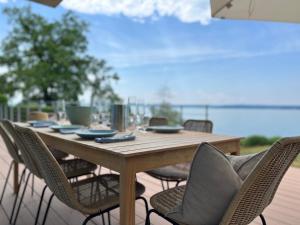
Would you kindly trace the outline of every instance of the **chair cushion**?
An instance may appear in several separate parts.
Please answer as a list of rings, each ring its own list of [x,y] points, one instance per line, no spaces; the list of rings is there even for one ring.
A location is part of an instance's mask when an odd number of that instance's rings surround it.
[[[236,172],[238,173],[242,180],[245,180],[250,173],[256,165],[265,154],[267,150],[263,151],[258,153],[240,156],[227,156],[233,167]]]
[[[206,225],[217,224],[221,221],[222,217],[236,192],[241,188],[242,181],[238,174],[235,171],[226,155],[213,146],[206,143],[200,145],[191,165],[191,170],[183,198],[182,203],[166,214],[166,216],[180,223],[192,225]]]
[[[186,180],[188,176],[189,172],[189,170],[188,169],[178,168],[180,166],[174,165],[171,166],[167,166],[151,170],[146,172],[148,174],[158,179],[169,181],[179,181]]]

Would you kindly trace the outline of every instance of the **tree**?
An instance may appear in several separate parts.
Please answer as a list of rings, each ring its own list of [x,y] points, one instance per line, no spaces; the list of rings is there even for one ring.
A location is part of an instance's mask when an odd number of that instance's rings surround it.
[[[94,58],[90,58],[90,63],[88,71],[89,72],[87,85],[90,87],[92,92],[90,102],[91,106],[94,106],[95,101],[98,99],[106,99],[110,102],[113,102],[121,100],[119,96],[115,93],[112,87],[110,81],[113,80],[118,82],[119,78],[118,74],[113,72],[113,68],[107,65],[107,62],[104,60],[98,60]]]
[[[179,112],[173,108],[171,104],[165,101],[163,101],[157,106],[151,106],[150,109],[152,116],[157,117],[164,117],[168,118],[168,121],[170,125],[177,125],[181,123],[181,116],[180,112]]]
[[[8,69],[0,75],[0,79],[5,85],[5,94],[12,97],[16,91],[20,91],[25,99],[41,99],[47,102],[59,99],[65,99],[77,101],[79,95],[83,93],[83,88],[87,81],[87,71],[89,67],[89,58],[86,53],[88,44],[85,34],[89,25],[76,17],[73,13],[69,12],[65,13],[62,18],[55,21],[48,21],[40,15],[32,12],[29,6],[24,8],[5,8],[3,12],[8,16],[12,29],[2,43],[2,50],[0,54],[0,65]]]
[[[168,101],[172,96],[170,89],[168,86],[162,86],[158,92],[158,96],[161,98],[161,102],[158,106],[154,106],[154,105],[150,107],[150,111],[152,115],[152,116],[156,117],[156,116],[160,117],[160,116],[168,118],[168,120],[169,124],[173,125],[177,125],[181,123],[181,116],[180,112],[179,112],[173,108],[171,104]]]

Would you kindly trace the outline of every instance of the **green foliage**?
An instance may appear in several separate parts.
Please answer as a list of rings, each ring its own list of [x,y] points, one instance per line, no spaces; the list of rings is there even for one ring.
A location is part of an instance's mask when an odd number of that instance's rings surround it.
[[[281,137],[279,136],[274,136],[269,138],[269,143],[272,144],[279,140]]]
[[[241,145],[247,147],[260,146],[271,145],[279,139],[280,139],[280,137],[274,136],[269,138],[264,136],[258,135],[254,135],[243,139],[241,142]]]
[[[158,96],[162,101],[158,106],[154,105],[153,104],[150,108],[150,111],[153,117],[164,117],[168,118],[168,121],[170,125],[177,125],[182,123],[181,115],[179,111],[175,110],[169,102],[169,100],[172,96],[172,94],[170,88],[166,85],[164,86],[163,86],[159,89],[157,94]]]
[[[90,99],[91,106],[94,106],[95,102],[95,101],[100,100],[106,99],[109,103],[120,101],[121,99],[114,91],[111,85],[111,81],[116,81],[120,80],[118,74],[113,72],[113,68],[107,65],[107,62],[104,60],[98,60],[94,58],[91,58],[88,70],[89,75],[88,78],[87,86],[91,88],[92,93],[91,94],[91,101]]]
[[[87,74],[91,57],[86,54],[88,43],[85,35],[87,31],[88,24],[76,17],[73,13],[69,12],[65,13],[62,17],[54,21],[48,21],[40,15],[32,12],[29,6],[24,8],[4,8],[3,13],[7,15],[12,28],[9,33],[2,43],[2,50],[0,54],[0,66],[6,67],[7,71],[0,75],[1,81],[6,83],[6,88],[5,93],[12,97],[17,90],[22,92],[25,99],[42,99],[45,101],[51,101],[59,99],[66,99],[76,101],[83,90],[88,81]]]
[[[263,146],[247,147],[243,146],[242,144],[241,147],[241,155],[254,154],[260,152],[269,148],[270,147],[269,145]],[[300,168],[300,155],[298,155],[298,156],[293,163],[292,166]],[[273,137],[275,141],[275,138],[276,138],[277,141],[278,137],[274,137]],[[270,139],[272,139],[271,137]]]
[[[53,105],[49,105],[43,104],[42,105],[34,102],[31,102],[27,103],[22,103],[17,105],[20,109],[24,109],[24,110],[28,108],[31,110],[29,111],[37,111],[41,110],[42,112],[53,113],[55,112],[54,106]]]
[[[181,117],[180,112],[177,111],[173,109],[171,104],[165,101],[164,101],[158,106],[151,106],[150,109],[152,116],[156,117],[156,116],[160,117],[164,117],[168,118],[169,124],[172,125],[176,125],[181,124]]]
[[[7,104],[7,97],[0,93],[0,104]]]

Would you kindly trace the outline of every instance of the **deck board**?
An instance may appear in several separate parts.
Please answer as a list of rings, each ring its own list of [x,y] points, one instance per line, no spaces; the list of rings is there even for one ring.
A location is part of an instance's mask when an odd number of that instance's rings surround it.
[[[300,169],[294,168],[290,168],[287,173],[282,182],[272,204],[265,210],[265,216],[269,225],[296,225],[300,224]],[[71,209],[63,204],[59,200],[55,199],[49,213],[47,224],[64,225],[76,225],[81,224],[85,217],[80,213]],[[36,211],[40,194],[44,185],[43,181],[36,179],[35,182],[35,191],[33,196],[31,196],[31,192],[28,190],[24,201],[25,205],[21,210],[18,225],[32,225]],[[139,173],[137,176],[138,181],[142,183],[146,186],[146,191],[144,195],[148,199],[154,194],[162,190],[160,182],[144,173]],[[8,225],[7,213],[8,215],[10,213],[13,199],[12,190],[12,179],[11,179],[4,199],[3,204],[0,208],[0,225]],[[0,191],[2,191],[4,181],[8,168],[9,163],[11,159],[8,154],[0,137]],[[143,203],[140,201],[136,201],[136,224],[140,225],[144,224],[145,214]],[[169,224],[161,218],[155,215],[151,217],[152,224],[159,225],[165,225]],[[119,224],[119,210],[116,209],[111,213],[112,217],[112,225],[116,225]],[[101,218],[99,217],[89,224],[101,225]],[[257,219],[250,224],[253,225],[261,225],[260,221]],[[49,198],[50,194],[48,191],[45,198]],[[45,209],[46,204],[44,201],[43,205]],[[107,172],[109,171],[104,169],[103,172]],[[31,181],[29,186],[31,188]]]

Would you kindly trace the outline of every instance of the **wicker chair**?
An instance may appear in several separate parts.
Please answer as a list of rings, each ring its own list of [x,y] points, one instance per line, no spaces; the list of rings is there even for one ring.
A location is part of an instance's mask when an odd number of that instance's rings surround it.
[[[47,120],[49,119],[49,117],[48,113],[36,111],[34,112],[30,112],[28,116],[28,120],[34,120],[38,121]],[[51,152],[56,159],[62,159],[67,157],[68,155],[68,154],[56,149],[54,149],[48,146],[49,147]]]
[[[24,164],[23,160],[20,154],[19,153],[17,148],[15,144],[2,124],[2,122],[0,122],[0,133],[8,151],[9,155],[11,156],[12,160],[10,163],[9,168],[4,185],[2,191],[2,193],[0,199],[0,205],[1,205],[6,189],[10,176],[14,162],[18,163],[19,164]],[[22,174],[21,178],[23,178],[25,170],[25,168],[22,173]],[[21,181],[23,179],[19,180]]]
[[[184,164],[180,164],[163,167],[151,170],[146,172],[149,175],[161,181],[162,189],[165,190],[170,188],[169,182],[176,182],[175,186],[178,186],[180,182],[186,181],[189,173],[190,163],[186,163]],[[184,130],[212,133],[213,125],[212,121],[206,120],[188,120],[183,124]],[[166,185],[165,187],[164,183],[165,181]]]
[[[30,112],[28,116],[28,120],[48,120],[49,118],[49,117],[48,113],[35,111],[36,112]]]
[[[193,120],[189,119],[191,120],[186,120],[183,125],[184,129],[184,130],[195,131],[210,133],[212,133],[213,129],[213,122],[209,120]]]
[[[266,225],[265,217],[262,214],[264,210],[272,201],[279,185],[284,175],[300,151],[300,137],[294,137],[290,138],[284,138],[275,143],[263,156],[251,171],[242,183],[240,188],[233,197],[221,218],[219,225],[245,225],[251,223],[256,217],[260,216],[263,224]],[[150,198],[150,202],[154,209],[150,210],[147,216],[146,224],[150,223],[150,214],[154,212],[163,217],[173,224],[182,224],[182,222],[172,220],[166,215],[175,209],[183,206],[187,188],[189,186],[181,186],[157,194]]]
[[[68,206],[85,214],[89,215],[82,224],[87,224],[87,222],[98,215],[102,215],[103,222],[104,220],[103,214],[107,212],[110,225],[110,211],[119,207],[119,175],[111,174],[99,175],[72,183],[69,182],[64,172],[41,139],[35,132],[28,128],[16,126],[16,131],[22,142],[27,145],[24,149],[26,152],[33,160],[49,188],[53,193],[50,198],[45,212],[42,224],[45,224],[51,203],[54,196],[64,203]],[[145,192],[145,187],[136,181],[136,199],[140,199],[144,201],[147,212],[148,210],[148,205],[146,199],[141,196]]]
[[[30,176],[35,177],[35,176],[43,180],[43,178],[39,170],[35,164],[31,156],[27,154],[24,150],[26,145],[21,140],[17,134],[15,130],[15,126],[11,122],[7,120],[3,120],[2,123],[8,133],[13,139],[14,143],[17,148],[21,153],[22,158],[24,165],[25,163],[25,168],[22,174],[20,181],[23,179],[26,170],[29,170],[29,174],[28,174],[23,187],[22,195],[21,195],[15,217],[14,214],[17,204],[18,199],[19,191],[17,193],[14,200],[13,209],[10,218],[10,223],[16,224],[20,209],[24,196]],[[68,179],[78,180],[78,177],[92,174],[93,176],[96,169],[97,169],[97,165],[94,164],[81,159],[75,159],[63,160],[60,158],[55,158],[51,150],[51,153],[55,159],[59,162],[61,168],[62,168]],[[47,186],[45,186],[42,193],[40,201],[40,205],[38,211],[38,215],[40,208]]]
[[[165,117],[151,117],[149,121],[149,126],[161,126],[168,125],[168,119]]]

